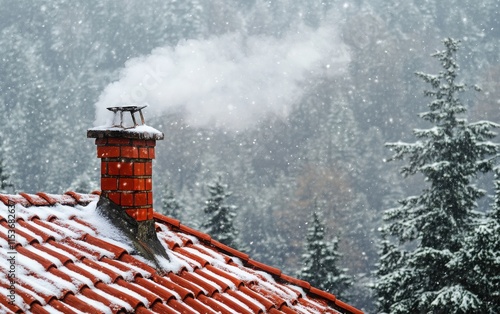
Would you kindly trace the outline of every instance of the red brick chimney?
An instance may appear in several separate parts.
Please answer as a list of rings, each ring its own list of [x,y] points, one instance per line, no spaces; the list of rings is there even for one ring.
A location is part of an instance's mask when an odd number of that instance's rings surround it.
[[[124,209],[126,213],[137,221],[143,221],[153,219],[152,168],[152,161],[155,157],[155,150],[156,140],[162,140],[164,137],[163,133],[149,126],[136,124],[134,113],[140,111],[143,124],[144,122],[140,109],[144,108],[131,107],[115,108],[109,108],[116,113],[119,112],[122,118],[124,111],[130,111],[134,122],[133,127],[124,128],[121,121],[119,125],[92,128],[87,131],[87,138],[96,138],[95,142],[97,146],[97,157],[101,159],[101,195],[106,197]]]

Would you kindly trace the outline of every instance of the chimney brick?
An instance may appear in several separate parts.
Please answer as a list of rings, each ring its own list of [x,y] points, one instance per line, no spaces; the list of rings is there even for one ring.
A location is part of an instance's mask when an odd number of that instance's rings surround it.
[[[141,133],[133,130],[112,128],[98,128],[88,130],[87,137],[96,138],[97,152],[97,157],[101,159],[101,195],[105,196],[125,210],[128,215],[139,221],[149,220],[153,218],[152,168],[152,161],[155,157],[155,152],[156,140],[163,140],[163,134],[159,132],[151,134],[147,133]]]

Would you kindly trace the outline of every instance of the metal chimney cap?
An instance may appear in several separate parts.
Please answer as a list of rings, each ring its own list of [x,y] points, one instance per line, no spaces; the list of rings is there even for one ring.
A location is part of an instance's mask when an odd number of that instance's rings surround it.
[[[111,107],[107,107],[107,109],[113,112],[122,111],[127,111],[136,112],[141,110],[147,107],[147,105],[143,105],[145,106],[121,106]]]
[[[141,125],[145,125],[145,120],[143,115],[142,110],[143,109],[147,107],[147,105],[143,105],[145,106],[126,106],[118,107],[120,106],[113,107],[109,107],[107,108],[108,110],[113,112],[114,116],[112,122],[112,126],[115,127],[119,127],[125,129],[134,128],[139,125],[136,120],[135,115],[136,112],[140,112],[139,113],[141,120]],[[124,120],[123,117],[123,113],[125,112],[130,112],[133,123],[133,125],[126,128],[123,124]],[[117,119],[118,117],[119,119],[119,124],[117,120]]]

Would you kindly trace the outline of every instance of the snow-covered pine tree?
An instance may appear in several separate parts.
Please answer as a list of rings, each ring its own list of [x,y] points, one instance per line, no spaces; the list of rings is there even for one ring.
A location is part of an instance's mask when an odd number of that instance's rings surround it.
[[[168,216],[172,217],[176,219],[180,219],[181,217],[181,207],[175,196],[173,191],[169,185],[165,184],[164,190],[161,199],[162,208],[161,213],[167,216]]]
[[[489,240],[486,245],[486,248],[491,257],[489,260],[491,264],[485,266],[484,268],[488,275],[491,275],[490,280],[490,290],[485,292],[484,296],[488,298],[488,302],[492,309],[491,313],[500,313],[500,165],[494,168],[495,176],[495,195],[493,207],[489,220],[486,226],[489,230]],[[481,245],[476,247],[481,248]]]
[[[344,299],[346,298],[345,292],[352,284],[351,278],[346,274],[346,270],[338,267],[338,263],[341,255],[338,251],[338,240],[336,237],[329,241],[325,239],[325,226],[321,221],[321,216],[320,210],[317,206],[312,214],[310,225],[307,231],[305,252],[302,257],[303,261],[303,267],[299,272],[298,277],[309,282],[313,286],[334,294]]]
[[[404,252],[397,249],[397,245],[391,241],[387,239],[387,234],[386,230],[383,230],[379,244],[379,250],[380,260],[376,274],[376,278],[383,278],[389,275],[396,269],[398,269],[403,266],[401,263]],[[397,291],[404,288],[400,286],[400,283],[395,280],[386,280],[381,283],[376,283],[374,287],[376,289],[377,297],[377,306],[380,313],[390,313],[393,302],[393,294]]]
[[[452,267],[461,271],[455,275],[463,277],[463,284],[467,290],[471,292],[468,302],[473,305],[476,313],[500,313],[500,167],[494,168],[495,176],[495,194],[493,206],[493,210],[486,216],[482,222],[473,229],[464,242],[463,247],[450,263]]]
[[[224,244],[237,249],[239,248],[238,237],[239,239],[239,232],[234,224],[236,206],[226,204],[228,197],[230,197],[232,193],[228,191],[227,185],[223,184],[221,176],[218,176],[214,183],[208,184],[209,194],[204,210],[206,218],[202,225],[203,230],[212,237]]]
[[[378,268],[378,280],[375,286],[378,297],[379,312],[402,313],[426,313],[430,312],[465,313],[482,312],[477,307],[474,294],[464,283],[462,263],[450,263],[464,245],[468,232],[472,231],[478,220],[477,205],[476,201],[484,195],[485,191],[478,189],[472,181],[479,172],[486,172],[492,170],[493,158],[498,146],[488,141],[496,135],[490,130],[497,125],[487,121],[468,123],[466,119],[461,117],[467,110],[458,97],[467,87],[456,82],[458,67],[455,57],[459,44],[456,40],[449,38],[444,40],[445,49],[432,55],[439,60],[443,69],[436,75],[417,73],[418,76],[432,87],[423,94],[433,99],[428,106],[430,111],[420,114],[421,118],[434,125],[430,128],[413,130],[418,140],[414,143],[391,143],[387,144],[396,154],[391,158],[397,160],[408,158],[409,164],[401,169],[404,176],[422,174],[428,186],[423,189],[422,194],[409,197],[400,201],[400,206],[386,211],[384,217],[386,224],[383,231],[394,244],[385,245]]]
[[[0,148],[0,192],[5,193],[7,188],[12,188],[14,187],[12,183],[9,181],[9,177],[11,177],[6,173],[5,168],[5,162],[3,157],[3,153]]]

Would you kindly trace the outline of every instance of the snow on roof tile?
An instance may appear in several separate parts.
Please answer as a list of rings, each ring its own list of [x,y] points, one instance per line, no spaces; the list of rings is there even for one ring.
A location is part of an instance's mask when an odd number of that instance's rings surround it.
[[[67,192],[63,196],[45,193],[12,195],[0,194],[0,268],[4,274],[0,279],[0,312],[69,313],[113,313],[124,312],[149,313],[362,313],[357,309],[339,300],[333,295],[313,287],[307,282],[285,275],[278,269],[253,260],[247,255],[214,240],[208,235],[183,225],[177,220],[155,213],[156,231],[170,258],[171,270],[162,276],[140,256],[135,255],[131,246],[104,234],[90,217],[88,212],[94,210],[99,197],[98,193],[86,194]],[[16,269],[15,302],[9,302],[10,284],[7,274],[10,266],[8,258],[14,255]],[[16,216],[14,227],[8,210],[13,208]],[[9,243],[10,229],[15,229],[15,239]]]

